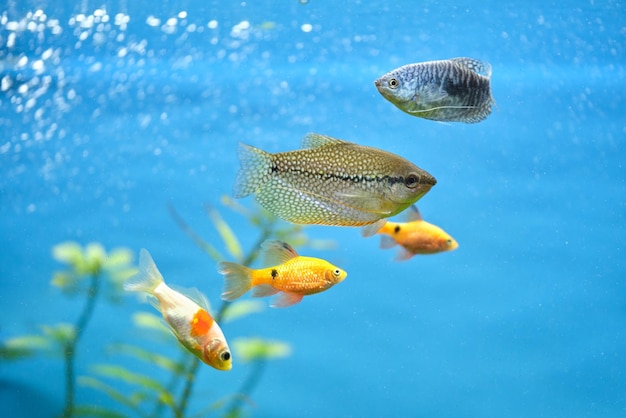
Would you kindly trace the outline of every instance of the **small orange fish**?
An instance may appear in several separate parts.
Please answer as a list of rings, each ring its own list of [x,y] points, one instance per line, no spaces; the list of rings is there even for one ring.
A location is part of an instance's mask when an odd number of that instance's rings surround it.
[[[295,250],[287,243],[281,241],[267,240],[260,246],[265,253],[266,264],[275,266],[261,269],[252,269],[245,266],[230,262],[220,262],[218,266],[219,273],[225,275],[225,284],[221,299],[231,301],[241,296],[252,288],[252,296],[257,297],[267,296],[279,293],[270,306],[275,307],[286,307],[300,302],[304,296],[321,292],[344,280],[347,275],[345,271],[321,259],[317,258],[299,256]]]
[[[413,204],[409,210],[409,221],[405,223],[388,222],[376,233],[384,234],[381,238],[381,248],[390,248],[398,244],[403,247],[397,255],[396,260],[406,260],[417,254],[433,254],[446,251],[452,251],[458,247],[458,243],[448,234],[442,229],[423,220],[417,207]],[[363,229],[364,236],[368,236],[368,230]]]
[[[148,293],[156,298],[155,307],[160,311],[176,337],[183,346],[207,364],[219,370],[230,370],[232,366],[230,349],[221,329],[208,312],[206,300],[202,301],[203,307],[185,295],[168,287],[147,250],[141,248],[139,262],[139,273],[124,284],[124,289],[128,291]]]

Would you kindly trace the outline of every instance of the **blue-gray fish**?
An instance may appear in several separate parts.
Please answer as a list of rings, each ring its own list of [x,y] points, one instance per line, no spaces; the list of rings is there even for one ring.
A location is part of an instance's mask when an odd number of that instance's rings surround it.
[[[370,235],[384,224],[384,219],[399,213],[421,198],[437,182],[432,175],[403,158],[385,151],[348,142],[323,135],[312,133],[303,138],[302,149],[298,150],[272,154],[244,144],[239,145],[238,153],[241,165],[234,188],[234,197],[239,198],[254,194],[258,202],[271,213],[287,221],[297,224],[314,224],[344,226],[356,226],[371,225]]]
[[[406,113],[418,117],[437,121],[475,123],[484,120],[491,112],[491,107],[495,102],[492,96],[490,84],[491,70],[491,65],[474,59],[462,57],[446,60],[442,60],[411,64],[400,67],[384,75],[375,81],[376,89],[389,101]]]

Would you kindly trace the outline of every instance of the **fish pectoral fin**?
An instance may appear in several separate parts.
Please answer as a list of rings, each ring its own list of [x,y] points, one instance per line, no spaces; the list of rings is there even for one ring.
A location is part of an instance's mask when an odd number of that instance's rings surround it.
[[[376,221],[382,217],[372,210],[365,210],[359,206],[361,202],[350,199],[352,201],[343,201],[341,195],[329,196],[307,190],[298,185],[294,185],[286,182],[273,185],[272,193],[257,195],[257,199],[261,205],[267,207],[275,204],[273,196],[280,195],[292,201],[290,206],[282,208],[274,208],[274,214],[289,222],[298,224],[317,223],[309,221],[313,219],[326,219],[333,216],[336,225],[365,225]]]
[[[302,299],[304,295],[300,294],[293,293],[287,292],[281,292],[272,302],[270,305],[272,307],[287,307],[299,303]]]
[[[384,216],[390,216],[392,212],[390,210],[384,209],[384,201],[378,196],[373,196],[366,193],[361,194],[353,193],[336,193],[336,196],[341,200],[337,200],[337,203],[347,206],[359,211]]]
[[[253,287],[251,294],[254,297],[261,297],[270,296],[275,294],[279,292],[280,291],[276,289],[272,286],[268,284],[262,284],[264,285],[260,285]]]
[[[420,212],[418,208],[414,203],[407,211],[407,220],[408,222],[415,221],[422,221],[423,219]]]
[[[398,252],[395,258],[395,261],[404,261],[408,260],[414,256],[415,254],[411,252],[404,248],[401,248]]]
[[[448,97],[448,93],[438,84],[431,83],[420,88],[418,92],[413,98],[417,105],[421,105],[428,104],[440,101]]]
[[[391,237],[386,235],[382,235],[384,236],[381,236],[380,247],[382,249],[386,249],[391,248],[397,245],[397,242]]]

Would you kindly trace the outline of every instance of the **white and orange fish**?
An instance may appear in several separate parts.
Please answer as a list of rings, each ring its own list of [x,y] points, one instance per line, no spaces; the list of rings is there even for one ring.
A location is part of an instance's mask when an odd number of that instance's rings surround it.
[[[406,260],[417,254],[433,254],[446,251],[452,251],[458,247],[458,243],[447,233],[439,227],[424,221],[417,207],[413,204],[408,211],[409,220],[404,223],[386,222],[381,229],[377,231],[377,234],[383,234],[380,244],[381,248],[390,248],[400,244],[402,248],[395,259],[399,260]],[[364,236],[368,236],[368,230],[364,229],[363,232]]]
[[[141,248],[139,262],[139,273],[124,284],[124,289],[128,291],[143,292],[153,296],[159,302],[153,304],[162,313],[163,317],[176,337],[183,346],[202,361],[218,370],[230,370],[232,366],[231,352],[221,329],[209,313],[206,305],[206,301],[198,303],[188,297],[166,285],[152,258],[147,250]]]
[[[301,256],[287,243],[275,240],[267,240],[261,246],[265,253],[266,264],[274,266],[260,269],[252,269],[245,266],[230,262],[219,262],[218,271],[225,276],[225,284],[222,299],[230,301],[239,297],[252,288],[252,296],[257,297],[279,294],[270,306],[275,307],[286,307],[300,302],[304,296],[318,293],[326,290],[345,279],[347,273],[343,270],[322,259]]]

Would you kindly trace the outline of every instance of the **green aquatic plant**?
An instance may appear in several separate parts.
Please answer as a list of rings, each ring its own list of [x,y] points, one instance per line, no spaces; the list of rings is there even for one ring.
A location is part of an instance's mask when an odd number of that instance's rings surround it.
[[[0,343],[0,359],[16,360],[44,354],[60,355],[65,360],[65,378],[66,394],[62,417],[85,416],[112,417],[134,416],[143,417],[172,416],[177,417],[216,415],[228,417],[239,417],[243,415],[252,393],[265,372],[267,362],[287,356],[292,352],[289,344],[257,337],[245,338],[233,338],[232,344],[238,363],[248,368],[248,373],[234,393],[208,403],[205,408],[192,414],[188,412],[198,374],[204,369],[201,361],[181,346],[158,314],[144,312],[133,314],[132,321],[140,336],[150,339],[149,347],[125,341],[105,344],[106,355],[113,361],[88,365],[87,374],[76,376],[75,365],[81,343],[98,302],[103,299],[111,304],[122,300],[124,282],[138,271],[133,263],[133,253],[127,249],[115,249],[107,253],[101,244],[93,243],[83,247],[72,241],[53,246],[52,256],[65,267],[54,273],[51,282],[64,296],[84,299],[84,305],[74,322],[40,326],[40,332],[8,339]],[[330,241],[308,239],[301,226],[285,224],[264,210],[251,210],[228,198],[222,198],[222,205],[236,214],[243,216],[258,235],[248,250],[244,251],[235,232],[215,207],[205,206],[206,212],[222,241],[223,249],[219,249],[196,233],[170,205],[168,209],[175,222],[186,235],[215,262],[223,260],[223,255],[244,265],[251,265],[258,259],[260,244],[268,238],[281,239],[297,246],[328,248],[335,244]],[[222,327],[253,314],[259,314],[266,304],[257,300],[239,300],[232,302],[223,301],[214,309],[213,316]],[[125,414],[108,407],[80,404],[76,399],[76,384],[102,393],[124,408]],[[161,378],[155,378],[154,368],[159,369]]]
[[[111,364],[94,365],[91,369],[93,375],[81,377],[80,382],[84,385],[105,393],[111,398],[132,411],[134,415],[144,417],[161,416],[167,410],[175,417],[189,416],[188,407],[202,362],[183,348],[176,340],[157,314],[143,312],[134,315],[133,322],[136,327],[151,334],[163,347],[152,344],[150,349],[128,344],[113,344],[108,347],[109,353],[126,356],[150,366],[156,366],[169,374],[165,384],[141,372],[133,371]],[[320,246],[326,242],[309,241],[298,226],[280,226],[280,221],[267,213],[251,211],[226,198],[222,202],[225,206],[247,218],[259,235],[249,251],[244,251],[235,233],[216,208],[209,206],[205,207],[208,217],[221,238],[225,252],[229,257],[247,265],[253,264],[258,257],[260,243],[272,236],[290,240],[298,245],[309,244]],[[203,416],[209,413],[215,414],[223,410],[223,416],[238,417],[242,415],[246,401],[261,378],[268,361],[289,355],[291,348],[287,343],[256,338],[236,338],[233,343],[235,354],[242,364],[249,364],[250,371],[237,391],[226,398],[216,400],[192,416]],[[241,300],[234,302],[223,302],[213,314],[216,321],[223,326],[231,322],[262,311],[265,304],[255,300]],[[168,209],[173,219],[184,233],[215,262],[223,260],[222,252],[195,232],[170,204]],[[159,353],[167,349],[166,345],[175,345],[180,353],[176,361]],[[113,411],[91,408],[90,414],[113,416]],[[120,384],[130,385],[130,391],[123,392],[115,388]]]
[[[122,283],[136,272],[132,264],[132,252],[126,249],[116,249],[108,253],[99,243],[92,243],[83,248],[76,242],[67,242],[56,245],[52,250],[53,257],[66,267],[62,270],[55,272],[51,283],[68,297],[84,296],[85,303],[76,321],[72,324],[62,323],[54,325],[41,325],[41,334],[16,337],[3,342],[0,352],[1,357],[7,359],[16,359],[33,356],[42,352],[62,355],[65,365],[65,403],[62,417],[72,417],[75,412],[75,395],[76,381],[75,364],[79,343],[89,324],[100,295],[108,296],[109,300],[118,300],[123,292]]]

